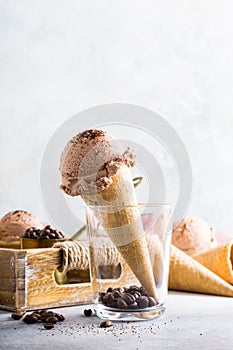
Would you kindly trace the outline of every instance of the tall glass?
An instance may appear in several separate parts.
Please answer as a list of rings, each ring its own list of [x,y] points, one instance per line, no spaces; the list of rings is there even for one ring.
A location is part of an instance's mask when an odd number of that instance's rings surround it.
[[[171,234],[171,220],[172,206],[168,204],[142,204],[137,206],[118,207],[110,206],[89,206],[86,211],[89,245],[89,261],[94,307],[97,316],[102,319],[113,320],[147,320],[161,316],[166,308],[166,300],[168,288],[168,280]],[[118,226],[114,227],[114,215],[122,215],[122,211],[126,220],[119,227],[119,218],[116,222]]]

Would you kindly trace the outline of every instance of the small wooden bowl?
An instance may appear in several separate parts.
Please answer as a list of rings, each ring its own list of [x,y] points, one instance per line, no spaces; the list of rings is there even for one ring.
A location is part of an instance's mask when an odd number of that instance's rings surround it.
[[[20,245],[21,249],[25,249],[44,248],[51,248],[55,243],[60,242],[64,242],[69,240],[69,238],[59,239],[40,239],[24,238],[20,238]]]

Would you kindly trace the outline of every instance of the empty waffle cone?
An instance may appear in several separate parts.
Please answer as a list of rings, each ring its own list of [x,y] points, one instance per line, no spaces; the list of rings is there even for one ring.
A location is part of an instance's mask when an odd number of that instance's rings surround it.
[[[169,282],[169,289],[210,294],[233,297],[233,286],[232,286],[214,273],[186,254],[174,246],[172,244],[171,249],[170,263]]]
[[[233,241],[231,241],[223,245],[212,249],[204,253],[194,256],[193,258],[219,276],[226,281],[231,284],[233,284]]]
[[[127,166],[122,166],[112,178],[112,184],[107,188],[97,193],[87,194],[80,195],[88,206],[93,206],[93,211],[110,238],[134,274],[150,296],[157,296],[154,277],[147,245],[145,234],[143,228],[139,211],[137,205],[138,205],[136,196],[130,171]]]

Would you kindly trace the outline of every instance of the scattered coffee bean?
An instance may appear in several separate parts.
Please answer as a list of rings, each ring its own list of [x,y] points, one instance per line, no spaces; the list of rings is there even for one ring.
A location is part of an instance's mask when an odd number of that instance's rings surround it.
[[[54,312],[50,311],[46,311],[42,313],[41,316],[42,317],[49,317],[54,315]]]
[[[33,315],[26,315],[23,319],[24,322],[28,324],[32,324],[37,323],[38,320],[37,317],[36,317]]]
[[[59,320],[57,321],[62,322],[66,319],[65,318],[62,314],[59,314],[55,313],[54,316]]]
[[[36,317],[37,317],[38,321],[39,320],[41,316],[38,312],[34,312],[30,315],[32,315]]]
[[[90,309],[85,309],[84,311],[84,315],[88,317],[90,317],[92,314],[92,310]]]
[[[24,315],[25,313],[25,311],[16,311],[11,314],[12,319],[17,320],[21,319]]]
[[[44,326],[45,329],[49,330],[54,328],[54,324],[52,323],[45,323]]]
[[[103,328],[111,327],[112,326],[112,322],[108,320],[106,321],[104,321],[100,323],[100,327]]]
[[[46,319],[46,323],[51,323],[55,324],[59,321],[58,320],[55,316],[51,316]]]
[[[47,309],[43,309],[41,310],[37,310],[36,312],[40,314],[40,315],[45,312],[49,312],[48,311]]]
[[[39,322],[39,321],[44,323],[44,327],[47,329],[52,329],[57,322],[65,321],[65,317],[61,314],[55,313],[51,311],[45,310],[38,310],[31,313],[32,314],[27,314],[23,319],[24,322],[28,324],[33,324]],[[25,313],[25,311],[17,311],[12,314],[12,318],[16,319],[20,319]]]

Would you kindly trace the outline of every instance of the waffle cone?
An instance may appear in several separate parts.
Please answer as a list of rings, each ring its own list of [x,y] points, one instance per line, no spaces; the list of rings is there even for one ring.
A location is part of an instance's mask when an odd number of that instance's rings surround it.
[[[126,166],[119,169],[116,175],[113,176],[111,185],[107,188],[97,193],[87,194],[82,194],[82,198],[88,206],[93,206],[92,210],[98,219],[112,241],[130,268],[141,284],[146,290],[149,295],[153,296],[157,295],[155,286],[155,282],[145,235],[143,228],[139,211],[137,207],[138,204],[130,171]]]
[[[233,284],[233,241],[231,241],[223,245],[212,249],[204,253],[194,256],[193,258],[219,276],[227,282],[231,284]]]
[[[218,295],[225,296],[233,297],[233,286],[232,286],[214,273],[186,254],[174,246],[172,244],[171,249],[170,263],[169,282],[169,289],[179,290],[184,291]]]

